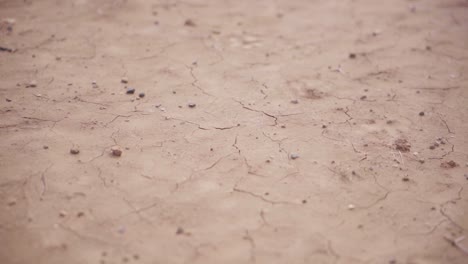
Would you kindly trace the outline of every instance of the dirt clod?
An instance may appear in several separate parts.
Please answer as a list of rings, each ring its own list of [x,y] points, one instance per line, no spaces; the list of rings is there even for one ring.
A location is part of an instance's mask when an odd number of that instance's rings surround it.
[[[459,166],[460,165],[455,162],[456,161],[451,160],[449,161],[442,162],[440,166],[443,168],[449,169],[450,168],[454,168]]]
[[[123,152],[120,146],[114,146],[111,148],[111,152],[113,156],[119,157],[121,156]]]
[[[402,138],[395,140],[394,144],[397,151],[398,150],[404,152],[409,152],[411,147],[410,143],[405,139],[400,139]]]
[[[194,21],[190,19],[186,19],[188,20],[185,20],[184,25],[187,26],[191,27],[195,27],[196,25]]]
[[[184,229],[180,227],[178,227],[176,231],[176,234],[179,235],[184,234]]]
[[[76,155],[80,153],[80,150],[76,147],[74,147],[70,149],[70,153],[74,155]]]

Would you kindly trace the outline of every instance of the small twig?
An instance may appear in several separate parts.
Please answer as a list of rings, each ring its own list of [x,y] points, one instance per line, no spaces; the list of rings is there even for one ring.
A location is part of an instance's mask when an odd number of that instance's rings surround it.
[[[468,249],[462,246],[462,245],[459,243],[465,239],[465,236],[461,236],[457,238],[451,238],[447,236],[444,236],[444,238],[454,246],[461,250],[463,252],[468,255]]]

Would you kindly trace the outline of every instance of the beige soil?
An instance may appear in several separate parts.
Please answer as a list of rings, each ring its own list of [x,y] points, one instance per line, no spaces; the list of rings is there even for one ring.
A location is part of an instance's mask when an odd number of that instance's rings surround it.
[[[0,0],[0,52],[0,263],[68,264],[83,263],[381,263],[468,263],[468,210],[468,44],[468,2],[463,0],[329,0],[183,0],[151,1],[95,0]],[[136,88],[135,95],[126,94],[125,86]],[[79,150],[79,154],[70,154],[72,148]]]

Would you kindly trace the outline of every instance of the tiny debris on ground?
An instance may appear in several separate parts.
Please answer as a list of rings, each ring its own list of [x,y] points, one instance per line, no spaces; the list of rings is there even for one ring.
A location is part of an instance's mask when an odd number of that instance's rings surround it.
[[[126,77],[122,77],[121,79],[121,83],[127,84],[128,82],[128,78]]]
[[[394,143],[396,150],[398,150],[404,152],[409,152],[411,147],[411,146],[407,140],[405,139],[396,139]]]
[[[134,94],[135,93],[135,89],[133,88],[128,88],[126,91],[127,94]]]
[[[188,106],[190,108],[195,108],[196,106],[196,104],[194,103],[189,103]]]
[[[37,87],[37,81],[33,80],[31,81],[27,84],[26,83],[26,88],[33,88]]]
[[[195,22],[193,20],[189,19],[187,19],[184,23],[185,26],[194,27],[196,26]]]
[[[70,153],[74,155],[81,153],[80,152],[80,150],[78,148],[74,147],[70,149]]]
[[[111,148],[111,152],[113,156],[119,157],[121,156],[123,152],[120,146],[114,146]]]
[[[145,97],[145,93],[142,92],[141,94],[140,92],[138,96],[141,98]]]
[[[449,161],[442,162],[440,166],[443,168],[447,168],[446,169],[450,168],[454,168],[459,166],[460,165],[455,162],[456,161],[451,160]]]
[[[291,159],[293,159],[294,160],[299,158],[299,155],[294,153],[290,155]]]

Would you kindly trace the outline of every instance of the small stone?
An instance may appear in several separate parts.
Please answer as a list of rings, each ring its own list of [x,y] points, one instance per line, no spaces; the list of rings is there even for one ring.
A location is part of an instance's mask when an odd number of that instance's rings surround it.
[[[425,112],[421,111],[420,113],[419,111],[419,116],[424,116],[425,114]]]
[[[418,156],[420,154],[417,152],[413,152],[414,157],[415,156]]]
[[[14,198],[9,198],[7,201],[7,205],[10,206],[12,206],[16,205],[16,199]]]
[[[189,19],[187,19],[184,23],[185,26],[194,27],[196,26],[195,22],[193,20]]]
[[[356,54],[354,53],[350,53],[349,56],[350,59],[355,59],[356,58]]]
[[[114,146],[111,148],[111,152],[113,156],[120,157],[122,154],[122,149],[118,146]]]
[[[464,174],[465,179],[468,180],[468,174]]]
[[[425,159],[422,158],[418,160],[421,164],[424,164],[425,163]]]
[[[11,102],[13,100],[6,98],[6,102]]]
[[[402,181],[407,182],[409,181],[409,178],[408,177],[404,177],[403,176]]]
[[[76,216],[79,218],[84,216],[86,214],[83,212],[78,212]]]
[[[63,210],[59,212],[59,216],[62,218],[66,217],[67,216],[67,212]]]
[[[34,80],[30,81],[26,86],[26,88],[32,88],[37,87],[37,82]]]
[[[364,100],[368,98],[366,97],[368,96],[364,95],[360,97],[360,100]]]
[[[297,104],[300,102],[296,99],[289,101],[293,104]]]
[[[294,160],[299,158],[299,155],[297,154],[292,154],[290,155],[291,159],[293,159]]]
[[[126,92],[128,94],[134,94],[135,93],[135,89],[133,88],[128,88]]]
[[[96,81],[92,81],[92,87],[94,88],[98,88],[97,82]]]
[[[70,149],[70,153],[74,155],[76,155],[80,153],[80,150],[78,148],[74,147]]]
[[[145,97],[145,93],[142,92],[141,94],[140,92],[138,96],[141,98]]]
[[[307,202],[308,201],[304,199],[303,201],[302,199],[302,204],[306,204]]]
[[[355,205],[351,204],[348,205],[348,210],[354,210],[355,209]]]
[[[121,83],[127,84],[128,82],[128,78],[126,77],[122,77],[121,79]]]
[[[44,144],[43,149],[48,149],[49,148],[46,144],[45,146]]]
[[[196,104],[194,103],[190,103],[189,102],[188,107],[193,108],[197,107],[196,106]]]
[[[322,128],[326,128],[328,127],[324,124],[323,126],[322,124]]]
[[[434,150],[435,148],[434,144],[433,146],[432,144],[429,148],[429,149]]]
[[[184,229],[180,227],[178,227],[176,231],[176,234],[179,235],[183,234],[184,233]]]

